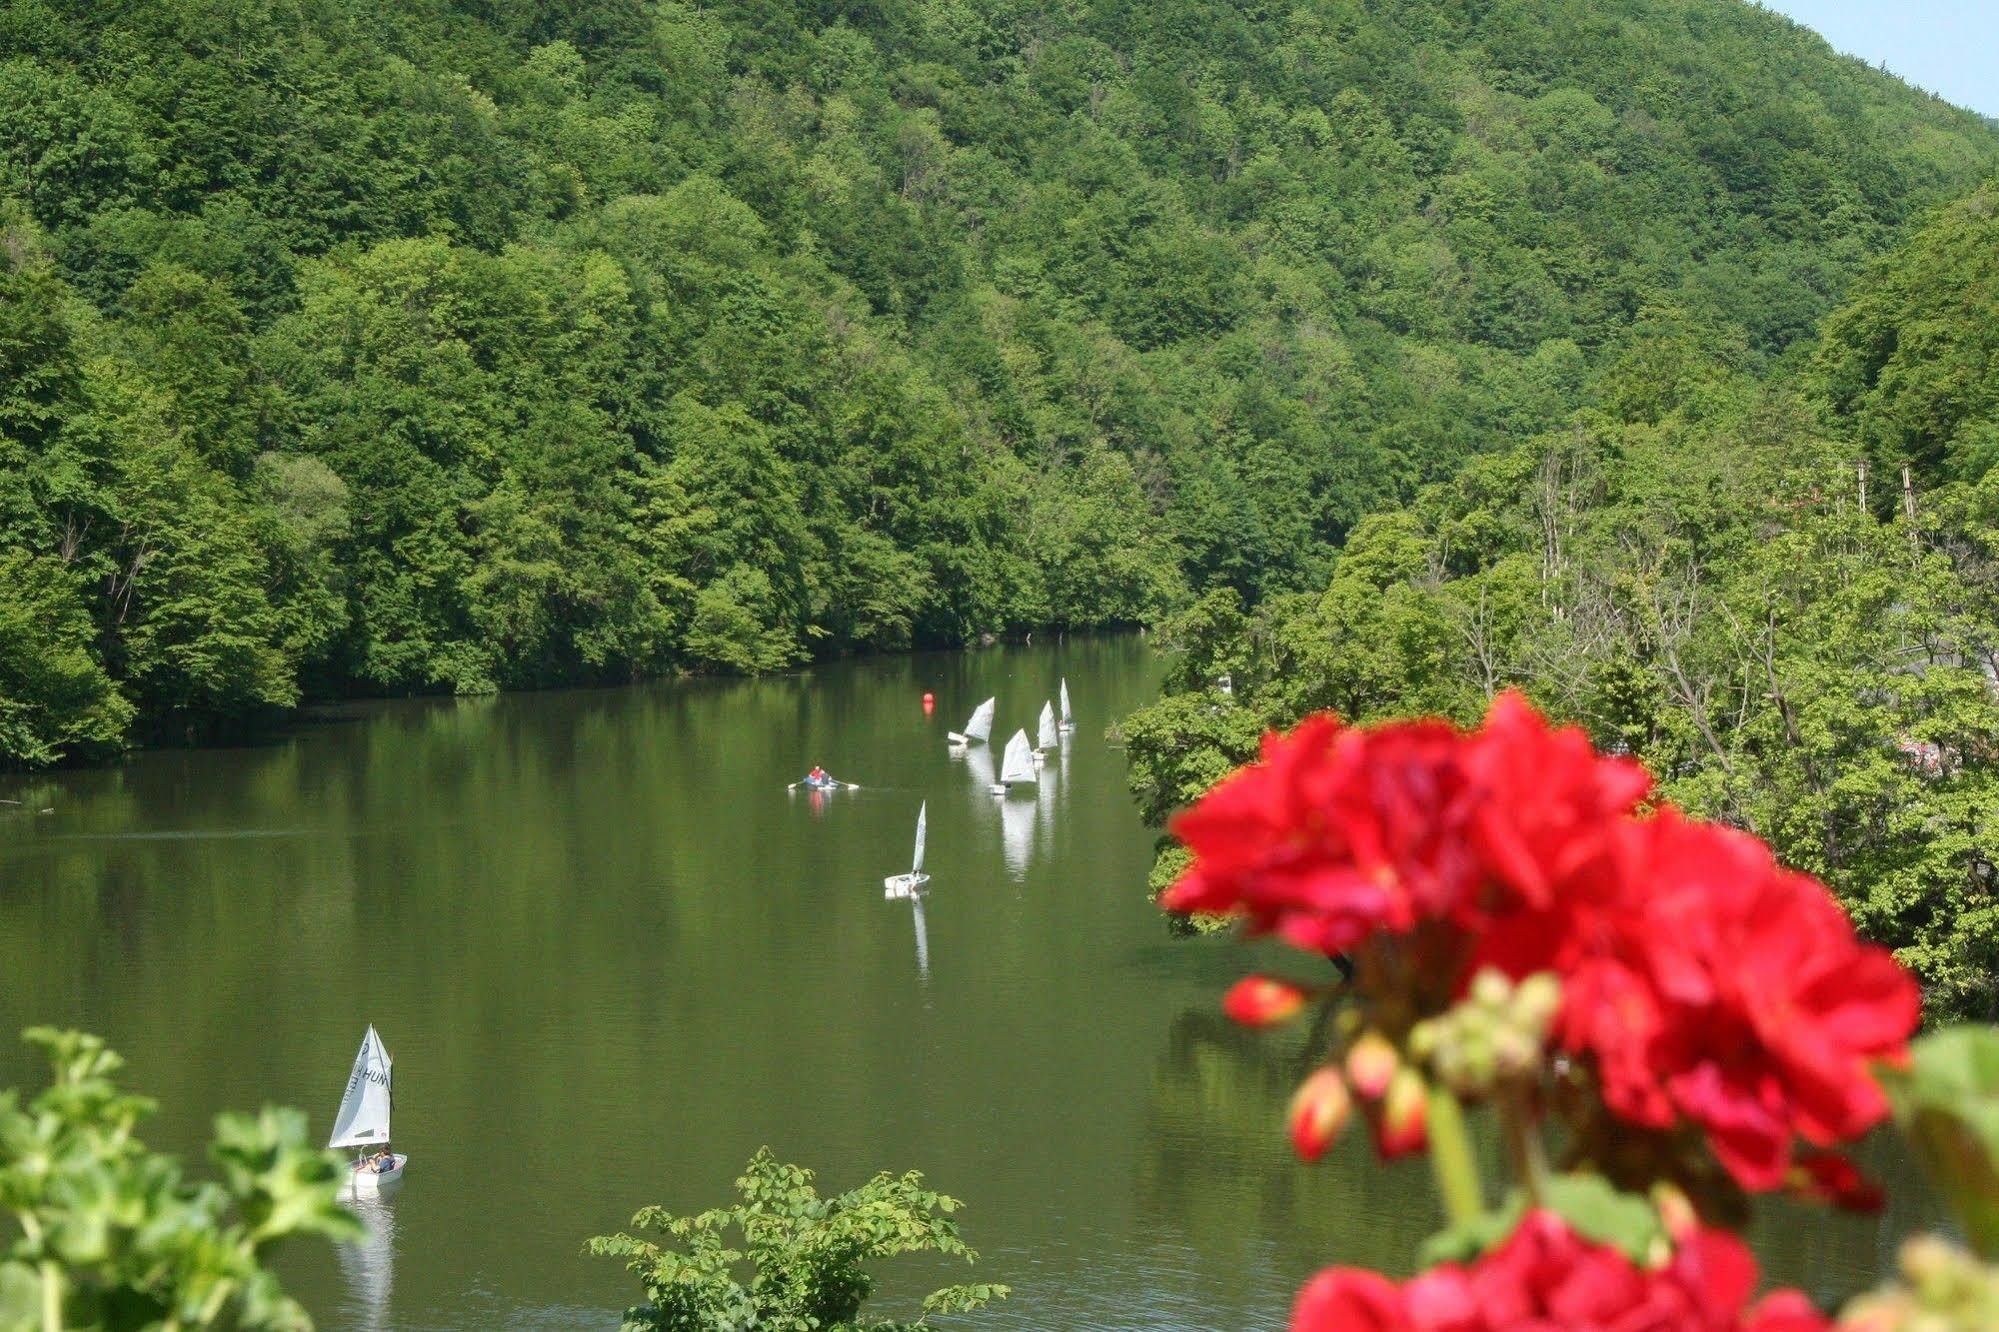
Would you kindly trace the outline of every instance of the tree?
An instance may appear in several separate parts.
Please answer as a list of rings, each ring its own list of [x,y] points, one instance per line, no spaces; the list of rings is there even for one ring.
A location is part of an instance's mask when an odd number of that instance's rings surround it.
[[[134,710],[91,652],[94,634],[84,597],[71,572],[55,559],[0,548],[0,584],[9,590],[0,601],[0,755],[28,765],[48,764],[68,755],[96,755],[115,750],[123,741]]]
[[[585,1248],[592,1255],[620,1258],[640,1280],[649,1302],[626,1311],[623,1326],[633,1332],[811,1332],[887,1332],[931,1326],[931,1315],[972,1311],[1009,1293],[1004,1285],[981,1283],[942,1288],[924,1299],[924,1314],[911,1323],[865,1317],[861,1310],[874,1285],[864,1263],[905,1253],[933,1252],[974,1261],[977,1256],[958,1237],[955,1199],[923,1189],[921,1174],[882,1175],[832,1198],[822,1198],[812,1185],[813,1172],[778,1162],[766,1147],[757,1152],[735,1185],[742,1201],[732,1207],[681,1217],[654,1206],[635,1213],[631,1226],[667,1236],[668,1244],[624,1233],[590,1239]],[[742,1248],[731,1247],[725,1232],[738,1232]]]
[[[1828,321],[1812,367],[1817,389],[1840,432],[1858,443],[1881,470],[1883,502],[1891,500],[1894,469],[1908,463],[1926,484],[1951,479],[1976,481],[1999,461],[1999,434],[1992,425],[1999,412],[1999,191],[1988,188],[1949,208],[1924,227],[1903,250],[1876,266]]]

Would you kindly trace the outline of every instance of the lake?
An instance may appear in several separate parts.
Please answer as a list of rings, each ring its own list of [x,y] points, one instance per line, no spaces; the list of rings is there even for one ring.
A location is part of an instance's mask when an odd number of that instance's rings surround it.
[[[44,1021],[99,1031],[129,1058],[128,1084],[162,1101],[150,1143],[197,1155],[216,1111],[274,1102],[301,1106],[325,1135],[365,1025],[375,1023],[396,1060],[395,1144],[412,1158],[401,1192],[366,1211],[369,1241],[347,1248],[301,1243],[281,1263],[288,1286],[329,1329],[612,1328],[639,1288],[614,1262],[581,1257],[581,1243],[651,1202],[688,1212],[727,1203],[732,1179],[760,1144],[817,1170],[826,1192],[909,1167],[969,1205],[959,1216],[979,1266],[908,1260],[884,1266],[879,1313],[908,1313],[933,1285],[976,1279],[1012,1284],[1012,1300],[954,1325],[1037,1329],[1282,1328],[1294,1288],[1328,1260],[1402,1269],[1436,1219],[1422,1162],[1380,1168],[1355,1140],[1310,1170],[1290,1158],[1278,1125],[1301,1066],[1298,1050],[1229,1028],[1215,1009],[1222,987],[1264,954],[1225,942],[1171,939],[1143,891],[1156,834],[1137,821],[1106,726],[1152,696],[1158,671],[1142,637],[1122,636],[843,663],[784,678],[343,706],[261,747],[147,753],[117,767],[6,781],[0,824],[0,1032]],[[1868,1157],[1892,1187],[1889,1213],[1870,1220],[1775,1208],[1757,1234],[1773,1275],[1827,1299],[1873,1283],[1903,1232],[1936,1216],[1897,1150],[1878,1143]],[[949,754],[944,737],[987,694],[999,697],[997,740],[1032,718],[1066,675],[1080,724],[1036,794],[994,799],[979,761]],[[928,799],[930,889],[919,934],[910,903],[884,901],[881,877],[906,869],[917,807]],[[785,789],[815,762],[864,789],[814,798]],[[0,1084],[41,1078],[27,1050],[0,1040]]]

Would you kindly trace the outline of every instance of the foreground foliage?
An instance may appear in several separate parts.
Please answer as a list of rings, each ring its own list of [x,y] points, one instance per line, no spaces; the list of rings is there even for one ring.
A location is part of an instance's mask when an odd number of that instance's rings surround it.
[[[1324,584],[1329,549],[1362,516],[1479,452],[1536,435],[1598,401],[1652,412],[1660,380],[1698,356],[1766,375],[1908,220],[1999,164],[1993,127],[1843,58],[1785,19],[1727,0],[1052,5],[1025,0],[898,0],[885,4],[313,0],[15,4],[0,19],[0,580],[19,593],[0,608],[0,763],[33,764],[252,725],[315,693],[494,689],[685,670],[765,671],[824,654],[1151,618],[1195,588],[1229,587],[1248,600]]]
[[[633,1217],[633,1228],[662,1233],[669,1244],[622,1233],[589,1240],[588,1253],[623,1259],[645,1288],[648,1303],[626,1311],[625,1328],[666,1332],[727,1332],[731,1330],[888,1332],[930,1326],[930,1316],[970,1311],[1009,1294],[1004,1285],[981,1283],[941,1288],[924,1299],[924,1314],[911,1324],[864,1317],[861,1311],[875,1284],[864,1263],[901,1254],[929,1252],[975,1260],[976,1254],[957,1237],[956,1200],[921,1188],[920,1174],[880,1174],[857,1188],[825,1199],[812,1187],[813,1172],[778,1162],[767,1148],[759,1150],[737,1182],[739,1205],[681,1217],[654,1206],[643,1209]]]
[[[307,1143],[304,1117],[296,1111],[267,1109],[257,1116],[220,1116],[210,1154],[222,1174],[218,1182],[189,1183],[174,1160],[149,1152],[133,1133],[152,1103],[119,1090],[112,1078],[123,1062],[96,1037],[37,1027],[26,1038],[47,1052],[52,1085],[25,1101],[17,1090],[0,1091],[0,1300],[0,1330],[90,1328],[116,1332],[161,1328],[311,1329],[311,1321],[264,1265],[280,1242],[299,1235],[350,1236],[359,1228],[335,1200],[336,1164]]]
[[[1649,776],[1631,760],[1598,754],[1580,728],[1551,728],[1519,694],[1506,693],[1472,732],[1436,720],[1347,727],[1322,714],[1264,740],[1260,761],[1233,773],[1173,822],[1189,863],[1163,899],[1168,909],[1226,914],[1307,954],[1347,960],[1346,979],[1327,984],[1253,975],[1232,988],[1223,1006],[1236,1021],[1267,1028],[1319,1010],[1287,1126],[1299,1156],[1316,1162],[1353,1117],[1363,1118],[1381,1158],[1427,1154],[1449,1224],[1420,1255],[1423,1272],[1401,1284],[1360,1268],[1327,1268],[1299,1293],[1293,1332],[1555,1332],[1638,1326],[1689,1332],[1831,1332],[1835,1324],[1797,1290],[1757,1295],[1758,1267],[1740,1235],[1757,1196],[1780,1191],[1830,1206],[1878,1210],[1883,1196],[1839,1150],[1893,1116],[1938,1176],[1975,1255],[1926,1238],[1903,1251],[1904,1278],[1854,1302],[1839,1325],[1860,1332],[1981,1327],[1999,1292],[1999,1029],[1958,1027],[1912,1043],[1920,1008],[1915,980],[1878,947],[1862,943],[1828,891],[1810,876],[1782,867],[1758,839],[1652,801]],[[1507,1188],[1489,1199],[1466,1125],[1469,1111],[1491,1112],[1505,1147]]]

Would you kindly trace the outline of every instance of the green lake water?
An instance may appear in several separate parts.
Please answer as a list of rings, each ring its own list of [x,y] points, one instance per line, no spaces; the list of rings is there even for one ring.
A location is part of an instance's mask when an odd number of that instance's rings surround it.
[[[218,1109],[300,1105],[324,1135],[365,1025],[376,1024],[395,1058],[395,1144],[412,1158],[404,1188],[366,1211],[367,1244],[298,1246],[281,1263],[289,1286],[329,1329],[611,1328],[638,1288],[616,1264],[579,1255],[584,1237],[619,1228],[642,1203],[693,1211],[723,1202],[742,1163],[763,1143],[841,1189],[879,1168],[916,1168],[969,1205],[960,1216],[978,1268],[910,1260],[883,1268],[882,1312],[908,1311],[931,1285],[976,1278],[1012,1284],[1013,1299],[963,1327],[1281,1329],[1292,1291],[1317,1264],[1341,1260],[1399,1269],[1436,1220],[1422,1163],[1382,1168],[1354,1141],[1312,1170],[1288,1157],[1278,1120],[1300,1066],[1295,1049],[1230,1029],[1215,1010],[1221,988],[1260,955],[1222,941],[1174,941],[1142,894],[1155,835],[1137,821],[1105,726],[1150,697],[1158,672],[1137,636],[844,663],[788,678],[362,705],[331,712],[265,746],[146,754],[118,767],[0,782],[0,886],[0,1031],[48,1021],[102,1032],[129,1058],[129,1083],[163,1102],[146,1135],[154,1145],[196,1155]],[[1871,1283],[1906,1230],[1935,1216],[1900,1155],[1872,1151],[1894,1199],[1878,1220],[1776,1210],[1757,1233],[1772,1274],[1827,1299]],[[999,696],[997,740],[1032,718],[1066,675],[1080,724],[1037,793],[996,801],[975,758],[950,756],[943,737],[986,694]],[[881,877],[906,868],[917,804],[928,798],[930,873],[921,946],[910,904],[883,900]],[[816,799],[784,789],[815,761],[865,789]],[[0,1041],[0,1084],[38,1077],[23,1047]]]

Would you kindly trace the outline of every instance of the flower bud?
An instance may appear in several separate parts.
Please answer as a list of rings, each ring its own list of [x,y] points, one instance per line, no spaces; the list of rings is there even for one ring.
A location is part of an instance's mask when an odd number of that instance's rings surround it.
[[[1414,1068],[1402,1067],[1396,1071],[1384,1096],[1375,1134],[1377,1152],[1383,1159],[1391,1159],[1422,1150],[1427,1144],[1426,1118],[1428,1088]]]
[[[1503,973],[1491,967],[1481,969],[1473,978],[1469,990],[1469,996],[1472,1002],[1482,1008],[1496,1012],[1503,1009],[1507,1005],[1512,993],[1511,983]]]
[[[1515,989],[1512,1001],[1512,1012],[1515,1022],[1537,1036],[1544,1036],[1551,1027],[1561,1003],[1561,984],[1553,973],[1538,972],[1523,979]]]
[[[1540,1053],[1539,1044],[1526,1034],[1508,1026],[1495,1033],[1491,1045],[1495,1071],[1502,1080],[1521,1077],[1537,1064]]]
[[[1400,1065],[1400,1058],[1394,1046],[1378,1031],[1370,1030],[1361,1035],[1347,1051],[1345,1063],[1347,1075],[1356,1094],[1367,1100],[1378,1100],[1385,1094]]]
[[[1940,1302],[1953,1293],[1967,1264],[1955,1248],[1939,1236],[1926,1234],[1916,1236],[1905,1242],[1899,1253],[1899,1264],[1904,1278],[1919,1296],[1930,1302]]]
[[[1457,1089],[1468,1095],[1479,1095],[1490,1091],[1496,1079],[1498,1063],[1493,1038],[1481,1027],[1472,1026],[1461,1034],[1458,1047],[1464,1066],[1462,1085]]]
[[[1677,1185],[1661,1180],[1652,1187],[1651,1196],[1667,1234],[1677,1241],[1684,1240],[1700,1229],[1699,1217],[1689,1196]]]
[[[1787,1180],[1789,1187],[1801,1196],[1849,1211],[1866,1213],[1879,1212],[1885,1201],[1881,1188],[1861,1173],[1849,1158],[1835,1152],[1819,1151],[1802,1151],[1795,1158]]]
[[[1293,1147],[1299,1157],[1308,1163],[1318,1161],[1343,1129],[1351,1113],[1352,1101],[1346,1082],[1337,1068],[1328,1066],[1318,1069],[1301,1083],[1292,1097],[1288,1113],[1288,1126]]]
[[[1249,1027],[1265,1027],[1288,1021],[1303,1009],[1307,996],[1302,989],[1282,980],[1259,975],[1242,978],[1230,988],[1223,999],[1223,1011],[1234,1021]]]

